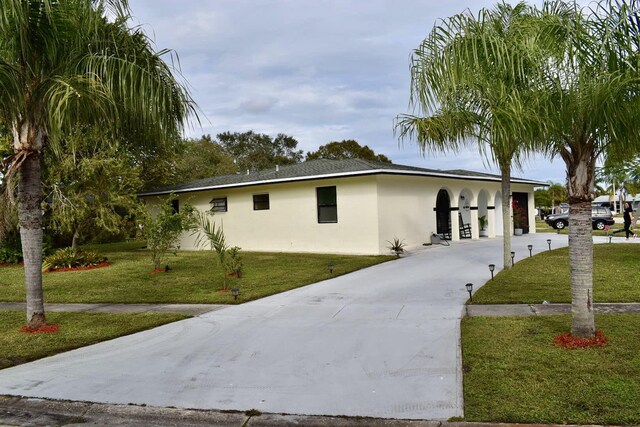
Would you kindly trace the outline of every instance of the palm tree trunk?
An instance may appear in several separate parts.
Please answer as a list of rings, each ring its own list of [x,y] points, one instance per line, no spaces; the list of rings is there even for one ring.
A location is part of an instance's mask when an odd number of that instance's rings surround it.
[[[571,278],[572,311],[572,325],[571,332],[572,336],[589,338],[595,336],[595,326],[593,300],[593,251],[592,228],[592,212],[591,203],[594,198],[595,189],[595,155],[589,150],[576,151],[566,156],[570,161],[566,161],[568,173],[568,189],[570,206],[569,217],[569,258]]]
[[[42,256],[43,240],[41,194],[41,175],[40,152],[32,151],[20,166],[20,176],[18,190],[18,213],[24,263],[27,311],[27,321],[29,326],[37,328],[46,322],[43,298],[42,277]]]
[[[592,210],[590,201],[571,202],[569,216],[569,254],[571,277],[572,311],[572,335],[579,337],[592,337],[595,333],[595,327],[593,305],[593,278],[592,274],[593,256],[592,229]]]
[[[510,165],[502,165],[501,170],[502,206],[503,230],[503,269],[506,270],[511,269],[512,265],[510,251],[511,253],[511,201],[510,178]]]

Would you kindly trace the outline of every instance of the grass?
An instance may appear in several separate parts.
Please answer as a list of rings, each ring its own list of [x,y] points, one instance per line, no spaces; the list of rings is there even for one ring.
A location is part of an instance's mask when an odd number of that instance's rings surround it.
[[[29,334],[19,332],[19,328],[25,324],[25,316],[23,311],[0,311],[0,369],[5,368],[84,346],[130,334],[189,317],[173,313],[145,313],[109,314],[99,313],[53,312],[47,313],[47,322],[60,324],[60,329],[57,333],[47,334]]]
[[[526,258],[516,263],[513,269],[499,272],[494,280],[490,280],[473,295],[473,304],[535,304],[547,301],[554,303],[567,303],[571,302],[570,283],[570,274],[568,256],[568,247],[555,250],[542,252],[530,258]],[[637,276],[640,253],[640,245],[630,244],[602,244],[594,246],[593,288],[595,302],[640,302],[640,288]]]
[[[518,423],[597,424],[640,424],[640,418],[640,315],[624,314],[596,315],[596,324],[611,341],[603,348],[568,350],[553,345],[553,337],[570,330],[570,316],[554,316],[511,318],[476,317],[462,319],[462,337],[464,382],[465,420]]]
[[[45,301],[52,303],[219,303],[228,304],[245,302],[313,283],[393,259],[393,256],[354,256],[340,255],[242,252],[245,270],[241,279],[226,278],[227,286],[240,288],[239,298],[235,302],[230,292],[220,292],[223,287],[222,271],[217,264],[214,254],[208,251],[181,252],[168,256],[165,263],[173,269],[167,273],[150,274],[152,267],[149,253],[140,248],[145,244],[140,242],[128,242],[116,244],[94,245],[89,247],[105,254],[112,263],[110,267],[84,271],[61,272],[44,274],[43,282]],[[22,266],[0,267],[0,301],[14,302],[25,300],[24,275]],[[330,263],[334,264],[334,273],[330,274],[326,266]]]

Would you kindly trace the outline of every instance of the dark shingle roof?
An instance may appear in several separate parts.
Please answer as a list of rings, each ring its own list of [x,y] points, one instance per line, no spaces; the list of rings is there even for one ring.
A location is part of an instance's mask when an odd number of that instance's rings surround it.
[[[494,181],[500,181],[500,176],[463,170],[451,170],[447,171],[430,169],[357,159],[333,160],[321,159],[290,165],[286,165],[275,168],[247,173],[211,177],[183,184],[175,185],[142,192],[137,196],[146,196],[207,190],[232,187],[238,187],[271,183],[285,182],[346,176],[377,174],[388,174],[434,176],[446,178],[461,178],[471,180]],[[538,185],[546,185],[545,183],[517,178],[513,178],[511,182]]]

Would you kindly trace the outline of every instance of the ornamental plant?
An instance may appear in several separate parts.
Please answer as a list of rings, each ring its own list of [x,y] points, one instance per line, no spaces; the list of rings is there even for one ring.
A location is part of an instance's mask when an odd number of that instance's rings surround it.
[[[171,203],[163,201],[159,205],[159,210],[154,217],[148,210],[142,220],[141,226],[142,232],[147,241],[147,246],[150,252],[154,270],[160,270],[164,260],[168,252],[176,253],[179,248],[179,239],[183,232],[195,229],[195,221],[194,210],[192,206],[188,204],[181,205],[179,212],[175,211]]]
[[[97,266],[106,262],[108,258],[94,251],[87,251],[71,248],[70,247],[58,250],[53,254],[44,258],[43,265],[43,271],[54,271],[60,269],[68,269]]]
[[[222,271],[223,281],[223,290],[227,291],[226,280],[226,264],[227,252],[229,248],[227,244],[222,225],[218,226],[215,223],[211,218],[214,214],[211,212],[198,212],[197,221],[199,226],[198,235],[196,242],[197,246],[208,248],[216,253],[217,258]]]
[[[527,215],[527,211],[523,207],[519,206],[518,202],[514,200],[513,203],[513,210],[514,228],[525,228],[528,220]]]
[[[234,246],[226,250],[225,268],[226,274],[235,274],[237,278],[240,278],[242,275],[243,264],[242,257],[240,253],[241,248],[237,246]]]

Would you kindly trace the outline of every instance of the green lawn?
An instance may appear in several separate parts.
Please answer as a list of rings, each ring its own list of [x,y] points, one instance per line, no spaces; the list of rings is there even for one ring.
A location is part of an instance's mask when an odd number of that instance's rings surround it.
[[[57,333],[43,334],[29,334],[19,332],[19,328],[25,324],[25,315],[23,311],[0,311],[0,369],[103,341],[130,334],[189,317],[172,313],[137,313],[133,314],[73,313],[69,312],[61,313],[51,312],[47,314],[48,323],[60,324],[60,329]]]
[[[561,349],[553,344],[553,337],[570,330],[570,316],[555,316],[512,318],[475,317],[462,319],[462,337],[464,381],[465,420],[494,422],[580,424],[640,424],[640,315],[615,314],[611,315],[596,315],[596,324],[611,341],[603,348],[572,350]]]
[[[229,292],[219,292],[223,287],[223,278],[213,253],[208,251],[181,252],[168,256],[165,263],[173,269],[168,273],[151,274],[152,267],[149,254],[141,248],[145,243],[129,242],[124,244],[94,245],[90,247],[105,254],[112,263],[110,267],[84,271],[45,273],[43,281],[45,300],[51,303],[218,303],[231,304],[235,302]],[[226,278],[228,287],[237,287],[241,290],[237,303],[249,301],[330,278],[393,259],[393,256],[355,256],[311,254],[265,253],[243,252],[244,274],[241,279]],[[25,301],[23,268],[19,266],[0,267],[0,301]],[[333,274],[328,273],[327,266],[331,262],[335,267]]]
[[[542,252],[530,258],[526,258],[516,263],[513,269],[499,272],[493,281],[490,280],[473,295],[473,304],[495,304],[540,303],[545,300],[554,303],[567,303],[571,302],[570,285],[570,275],[568,257],[568,248]],[[640,245],[632,244],[594,244],[594,302],[640,302],[640,288],[638,276],[638,261],[640,257]]]

